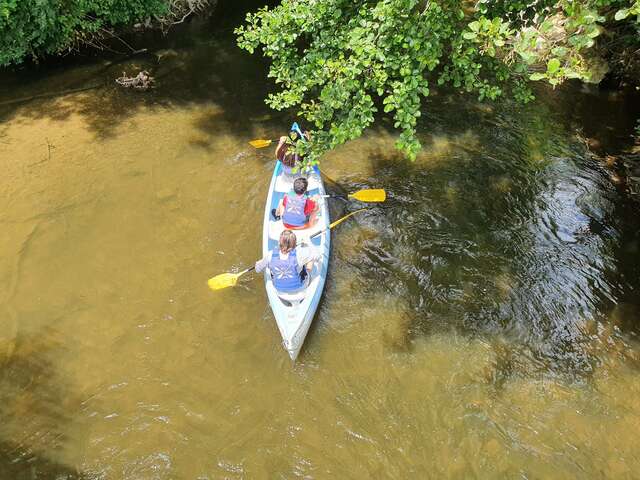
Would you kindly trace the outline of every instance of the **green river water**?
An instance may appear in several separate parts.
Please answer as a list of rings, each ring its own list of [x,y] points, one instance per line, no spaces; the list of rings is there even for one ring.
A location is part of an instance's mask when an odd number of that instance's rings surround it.
[[[394,132],[384,123],[324,158],[323,170],[340,185],[327,184],[333,194],[367,187],[387,189],[389,200],[339,226],[333,234],[332,258],[324,297],[297,363],[289,362],[267,302],[261,277],[246,275],[236,288],[212,293],[205,282],[210,276],[246,266],[260,256],[264,200],[274,162],[271,149],[254,150],[246,143],[253,138],[275,138],[292,122],[289,113],[271,113],[261,101],[269,89],[262,60],[237,50],[228,25],[214,20],[189,26],[164,38],[138,37],[136,47],[149,47],[149,53],[126,59],[106,55],[6,73],[0,80],[0,451],[0,479],[483,478],[638,478],[640,470],[640,299],[639,206],[613,170],[588,152],[584,139],[605,148],[621,148],[629,139],[638,109],[638,97],[576,86],[540,91],[532,105],[479,103],[473,98],[440,91],[425,104],[421,134],[424,150],[415,163],[404,161],[393,148]],[[129,73],[147,67],[156,77],[156,89],[143,93],[120,89],[112,82],[124,70]],[[362,205],[336,200],[331,207],[334,218]]]

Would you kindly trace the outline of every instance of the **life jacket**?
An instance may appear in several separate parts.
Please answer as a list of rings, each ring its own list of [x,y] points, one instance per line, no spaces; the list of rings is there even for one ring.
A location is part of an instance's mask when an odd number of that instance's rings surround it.
[[[269,266],[274,286],[278,291],[285,292],[291,292],[301,289],[304,285],[300,275],[297,270],[298,266],[296,250],[289,252],[288,258],[283,260],[280,257],[279,249],[277,248],[273,251]]]
[[[296,227],[305,225],[307,223],[308,219],[304,212],[307,198],[306,195],[298,195],[292,191],[286,194],[287,198],[287,202],[282,215],[283,223]]]

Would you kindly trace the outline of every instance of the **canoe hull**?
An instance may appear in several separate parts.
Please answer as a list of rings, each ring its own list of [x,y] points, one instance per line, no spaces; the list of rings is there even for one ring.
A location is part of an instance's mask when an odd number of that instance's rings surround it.
[[[297,358],[318,307],[324,288],[328,269],[330,250],[330,223],[327,199],[320,196],[317,220],[309,229],[295,230],[299,245],[311,245],[320,256],[309,275],[309,281],[304,291],[296,295],[279,295],[273,284],[269,268],[265,269],[265,286],[268,299],[282,337],[282,344],[292,360]],[[275,221],[271,215],[271,210],[277,207],[280,200],[292,187],[294,177],[284,175],[281,162],[277,161],[270,184],[265,210],[263,226],[263,257],[278,247],[278,238],[284,227],[281,221]],[[309,181],[308,195],[326,195],[325,189],[319,172],[315,171],[308,175],[304,175]],[[325,232],[310,241],[310,236],[326,228]]]

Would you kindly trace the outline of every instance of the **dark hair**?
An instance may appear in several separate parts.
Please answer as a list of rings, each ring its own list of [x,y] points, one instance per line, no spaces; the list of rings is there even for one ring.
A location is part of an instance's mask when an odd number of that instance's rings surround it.
[[[306,178],[300,177],[295,180],[294,183],[293,188],[294,186],[294,192],[299,195],[303,194],[307,191],[308,182]]]
[[[286,141],[278,149],[276,153],[277,159],[281,161],[285,166],[290,167],[296,167],[296,156],[294,152],[289,150],[290,146]]]

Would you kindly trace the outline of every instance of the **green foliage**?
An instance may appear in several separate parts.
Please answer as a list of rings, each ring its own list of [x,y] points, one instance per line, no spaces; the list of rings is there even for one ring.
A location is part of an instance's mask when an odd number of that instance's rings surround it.
[[[606,70],[597,61],[596,44],[602,33],[613,24],[623,21],[632,22],[635,31],[640,0],[536,0],[530,1],[482,0],[472,3],[460,0],[313,0],[307,2],[284,0],[273,9],[263,8],[247,16],[247,23],[236,30],[239,46],[252,53],[259,48],[272,61],[269,74],[281,89],[265,100],[274,109],[297,108],[300,114],[315,126],[312,143],[302,147],[313,162],[325,151],[358,136],[381,115],[389,115],[400,132],[397,147],[414,159],[421,146],[415,135],[417,120],[434,83],[477,94],[480,100],[493,100],[507,93],[524,103],[534,98],[527,84],[531,80],[544,80],[555,86],[568,78],[596,81]]]
[[[168,10],[168,0],[75,0],[71,1],[55,0],[0,0],[0,66],[18,63],[29,56],[35,58],[44,54],[57,53],[83,42],[102,29],[122,25],[129,25],[153,15],[165,14]]]
[[[629,17],[635,16],[636,23],[640,23],[640,0],[633,3],[630,7],[626,8],[622,8],[616,11],[614,17],[616,21],[620,21],[628,18]]]

